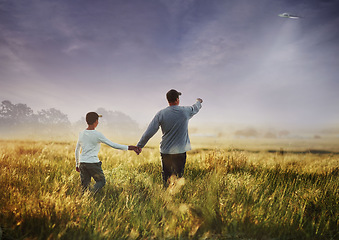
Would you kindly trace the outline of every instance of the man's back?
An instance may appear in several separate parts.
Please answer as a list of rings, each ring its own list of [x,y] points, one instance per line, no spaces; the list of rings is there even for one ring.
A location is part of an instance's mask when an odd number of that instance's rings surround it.
[[[140,140],[137,146],[144,147],[147,142],[157,131],[161,126],[162,134],[162,140],[160,145],[160,149],[161,153],[168,154],[174,154],[183,153],[191,150],[190,142],[188,134],[188,123],[189,119],[199,111],[201,107],[201,103],[198,101],[191,106],[186,107],[174,105],[175,106],[170,106],[158,112],[153,119],[148,128]]]
[[[162,136],[162,140],[160,144],[160,148],[162,153],[170,154],[174,154],[186,152],[191,150],[190,144],[190,140],[188,134],[188,123],[191,116],[192,109],[189,107],[173,106],[169,106],[161,111],[159,120],[163,135]]]

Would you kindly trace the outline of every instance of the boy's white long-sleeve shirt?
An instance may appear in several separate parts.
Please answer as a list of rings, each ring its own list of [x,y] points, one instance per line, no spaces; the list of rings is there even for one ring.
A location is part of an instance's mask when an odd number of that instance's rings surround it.
[[[78,140],[75,151],[76,167],[79,167],[80,163],[80,162],[85,163],[96,163],[100,162],[98,155],[100,148],[100,144],[103,143],[113,148],[123,150],[128,150],[128,146],[115,143],[106,138],[102,133],[95,130],[85,130],[81,132],[80,131]],[[81,153],[80,155],[80,151],[81,149]]]

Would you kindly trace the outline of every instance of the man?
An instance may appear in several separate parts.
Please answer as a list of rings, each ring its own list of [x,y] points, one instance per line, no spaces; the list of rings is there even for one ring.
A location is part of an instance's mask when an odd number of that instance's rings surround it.
[[[162,163],[162,174],[164,186],[168,186],[168,180],[171,175],[175,175],[180,178],[183,174],[186,161],[186,152],[191,150],[190,140],[188,134],[188,125],[189,119],[193,117],[201,109],[203,100],[200,98],[197,99],[196,103],[191,106],[179,106],[180,101],[178,97],[182,94],[172,88],[166,95],[169,105],[167,108],[161,110],[156,114],[138,143],[136,147],[143,148],[151,137],[153,137],[160,127],[162,131],[162,140],[160,144],[160,148]]]
[[[106,183],[104,174],[101,165],[102,164],[98,157],[98,155],[100,148],[100,143],[103,143],[113,148],[123,150],[132,150],[139,154],[141,149],[135,146],[130,146],[118,144],[111,141],[105,137],[102,133],[95,130],[98,125],[98,118],[102,116],[94,112],[90,112],[86,114],[86,121],[88,125],[87,129],[80,132],[78,141],[76,147],[75,153],[76,165],[76,171],[80,172],[81,183],[83,191],[87,189],[92,177],[93,177],[96,182],[92,190],[95,193],[103,187]]]

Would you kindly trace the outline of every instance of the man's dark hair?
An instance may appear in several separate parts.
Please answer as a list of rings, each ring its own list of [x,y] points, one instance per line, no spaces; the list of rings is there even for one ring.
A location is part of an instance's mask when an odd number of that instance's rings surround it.
[[[178,99],[181,94],[181,92],[179,92],[173,89],[171,89],[171,90],[167,92],[166,97],[169,103],[170,102],[174,102]]]
[[[95,112],[90,112],[86,114],[86,121],[88,125],[91,125],[95,123],[96,121],[97,119],[98,121],[99,115]]]

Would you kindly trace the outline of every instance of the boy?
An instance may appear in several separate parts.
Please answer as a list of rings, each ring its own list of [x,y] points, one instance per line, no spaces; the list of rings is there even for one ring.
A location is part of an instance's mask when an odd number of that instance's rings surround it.
[[[113,142],[108,139],[101,133],[95,130],[98,124],[98,119],[100,116],[95,112],[89,112],[86,116],[86,121],[88,125],[87,129],[80,132],[78,141],[76,147],[75,151],[76,165],[76,171],[80,172],[81,182],[83,190],[84,191],[87,189],[92,177],[96,182],[92,190],[95,193],[103,187],[106,183],[104,174],[102,168],[101,169],[102,162],[99,160],[98,155],[100,148],[100,143],[104,143],[109,146],[116,149],[127,150],[132,150],[139,154],[141,149],[135,146],[130,146],[118,144]],[[82,151],[80,155],[80,147]]]

